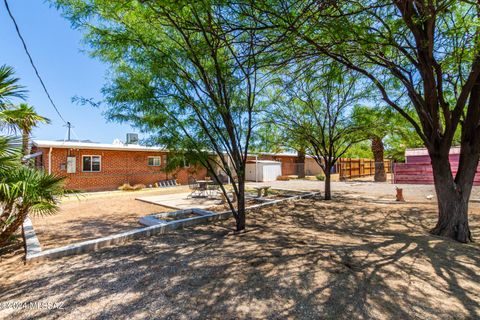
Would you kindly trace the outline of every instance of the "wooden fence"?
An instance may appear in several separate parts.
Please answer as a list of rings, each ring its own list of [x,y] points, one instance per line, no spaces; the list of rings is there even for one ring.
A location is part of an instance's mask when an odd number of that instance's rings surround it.
[[[337,163],[337,167],[336,171],[340,174],[340,179],[347,179],[363,177],[373,175],[375,174],[375,167],[377,163],[373,159],[359,158],[340,158]],[[391,173],[392,169],[392,163],[390,159],[384,159],[384,166],[386,174]]]

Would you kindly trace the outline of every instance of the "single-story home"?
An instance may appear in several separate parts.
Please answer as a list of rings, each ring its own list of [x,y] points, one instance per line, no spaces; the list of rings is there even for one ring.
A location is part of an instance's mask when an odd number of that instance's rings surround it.
[[[153,185],[157,182],[174,179],[180,184],[188,184],[192,177],[200,181],[207,176],[207,170],[203,167],[186,165],[170,172],[164,171],[169,152],[163,148],[143,146],[134,143],[126,144],[119,141],[109,144],[86,141],[75,141],[33,140],[31,153],[37,166],[50,173],[54,173],[67,177],[66,187],[70,189],[89,191],[113,190],[125,183],[136,184]],[[281,170],[276,166],[274,174],[271,168],[264,176],[271,180],[273,175],[298,175],[300,171],[304,171],[306,175],[316,175],[324,172],[311,156],[305,156],[304,162],[300,162],[296,153],[257,153],[248,156],[249,162],[260,161],[273,161],[281,164]],[[263,173],[260,178],[255,174],[250,174],[247,178],[259,181],[264,180]]]
[[[67,177],[67,188],[88,191],[113,190],[125,183],[136,184],[152,185],[156,182],[175,178],[179,184],[188,184],[189,178],[204,179],[207,173],[205,168],[187,165],[168,173],[163,170],[168,160],[168,151],[157,147],[150,147],[133,144],[114,143],[110,144],[86,142],[66,141],[33,140],[32,145],[32,154],[38,155],[35,159],[36,165],[48,172],[58,174]]]

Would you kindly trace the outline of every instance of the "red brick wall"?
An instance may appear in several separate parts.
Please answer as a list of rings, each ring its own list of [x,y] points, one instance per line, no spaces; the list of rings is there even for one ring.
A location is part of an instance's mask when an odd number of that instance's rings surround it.
[[[166,156],[166,152],[131,151],[95,150],[83,149],[52,148],[52,163],[51,167],[52,173],[58,174],[67,177],[67,188],[87,191],[108,190],[116,189],[124,183],[152,185],[158,181],[170,179],[176,179],[179,184],[187,184],[190,175],[200,180],[206,176],[206,169],[197,167],[187,168],[180,168],[173,172],[166,173],[162,170],[165,164]],[[95,155],[101,156],[101,172],[82,172],[82,155]],[[67,173],[66,167],[67,161],[67,156],[76,156],[76,173]],[[49,148],[40,148],[39,150],[43,151],[42,164],[45,171],[48,171],[49,165]],[[160,167],[148,166],[148,156],[162,156],[162,163]]]

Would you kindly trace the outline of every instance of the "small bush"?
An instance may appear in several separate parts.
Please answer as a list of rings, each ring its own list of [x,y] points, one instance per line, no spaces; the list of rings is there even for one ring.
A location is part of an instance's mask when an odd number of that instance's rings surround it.
[[[324,181],[325,180],[325,176],[321,174],[317,174],[316,177],[316,179],[320,181]]]
[[[117,189],[124,191],[138,191],[143,189],[147,187],[143,184],[136,184],[133,186],[132,187],[129,183],[125,183]]]
[[[138,191],[143,189],[147,187],[143,184],[136,184],[133,186],[133,190],[136,191]]]
[[[277,179],[279,181],[289,181],[290,179],[290,177],[288,176],[278,176]]]
[[[133,188],[129,183],[125,183],[118,188],[118,189],[124,191],[132,191],[133,189]]]

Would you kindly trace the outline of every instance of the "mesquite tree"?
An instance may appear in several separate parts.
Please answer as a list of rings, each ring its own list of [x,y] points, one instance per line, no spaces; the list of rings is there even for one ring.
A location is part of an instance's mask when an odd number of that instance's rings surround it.
[[[414,128],[428,150],[431,159],[439,212],[437,225],[430,231],[434,234],[449,237],[461,242],[472,241],[468,221],[468,205],[480,153],[480,5],[477,1],[447,0],[402,0],[330,1],[320,2],[315,0],[295,1],[282,0],[253,2],[256,18],[264,23],[263,27],[269,35],[274,50],[284,50],[284,54],[300,57],[313,55],[328,57],[367,77],[376,88],[386,103],[402,115]],[[448,156],[456,131],[461,127],[460,156],[457,173],[453,175]],[[410,106],[414,108],[418,117],[414,118],[404,110]]]
[[[313,72],[302,69],[295,71],[294,74],[281,74],[280,83],[272,99],[273,114],[272,121],[283,129],[290,138],[295,141],[302,141],[306,146],[306,150],[323,170],[325,175],[325,200],[331,200],[331,171],[337,161],[349,148],[353,144],[359,141],[356,135],[357,129],[350,115],[351,109],[364,98],[364,92],[358,90],[362,81],[354,74],[345,74],[345,69],[332,62],[321,65],[315,65],[309,70],[318,70]]]
[[[255,51],[256,36],[254,31],[237,31],[230,23],[239,20],[237,8],[228,6],[222,1],[171,2],[153,1],[132,2],[59,0],[58,4],[73,23],[86,31],[86,38],[96,56],[110,64],[113,70],[111,82],[103,89],[109,108],[108,116],[112,119],[132,123],[152,135],[155,141],[170,149],[195,155],[217,181],[222,181],[218,176],[219,170],[229,177],[235,197],[227,197],[228,190],[221,184],[221,189],[236,220],[236,230],[245,229],[245,167],[254,118],[257,89],[259,79]]]

